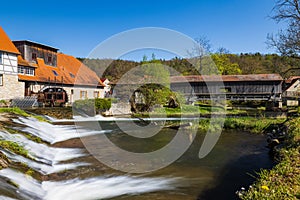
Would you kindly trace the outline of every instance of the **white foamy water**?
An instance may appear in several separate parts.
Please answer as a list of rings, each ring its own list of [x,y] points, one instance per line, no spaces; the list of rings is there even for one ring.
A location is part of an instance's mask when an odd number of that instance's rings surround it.
[[[20,124],[27,126],[23,128],[18,128],[21,130],[29,133],[40,138],[44,141],[48,142],[51,144],[64,141],[71,139],[93,135],[107,133],[112,131],[110,130],[102,130],[98,131],[84,130],[77,130],[81,128],[80,127],[76,127],[73,125],[55,125],[45,122],[38,121],[37,119],[33,118],[28,118],[20,117],[17,119],[13,119],[14,122]]]
[[[24,136],[19,134],[12,134],[0,131],[0,138],[2,138],[5,140],[12,141],[17,143],[25,148],[28,152],[29,156],[33,158],[34,160],[49,164],[55,164],[61,161],[64,161],[84,156],[85,155],[87,155],[82,152],[82,149],[76,148],[58,148],[50,147],[44,144],[38,143],[35,142],[28,139]]]
[[[24,136],[19,134],[12,134],[5,132],[0,131],[0,138],[6,140],[15,142],[22,146],[24,149],[28,150],[28,154],[31,158],[31,159],[15,154],[6,150],[1,151],[10,159],[15,162],[19,162],[24,163],[31,168],[45,175],[62,171],[74,169],[81,166],[87,166],[91,164],[87,163],[81,162],[61,163],[60,162],[81,157],[87,155],[83,151],[83,149],[75,148],[61,148],[49,147],[48,145],[37,143],[28,139]],[[45,126],[41,126],[41,123],[31,118],[30,119],[22,118],[21,117],[22,123],[27,123],[35,126],[32,128],[27,129],[29,134],[38,135],[33,133],[32,131],[36,132],[40,132],[40,135],[46,136],[49,138],[56,133],[51,132],[51,129],[47,129],[46,123],[42,123]],[[64,138],[70,138],[71,133],[67,133],[69,134]],[[41,127],[41,130],[36,130],[37,126]],[[64,135],[64,132],[61,132],[60,135]],[[52,126],[47,126],[54,128],[53,124]],[[59,128],[57,130],[64,131]],[[54,140],[51,141],[55,141],[55,136]]]
[[[6,151],[2,151],[9,159],[15,162],[19,162],[24,163],[29,167],[39,172],[44,175],[55,173],[67,170],[75,169],[78,167],[82,166],[86,166],[90,165],[89,163],[79,162],[69,163],[57,164],[53,164],[51,165],[35,161],[16,154]]]
[[[138,194],[156,191],[171,190],[175,188],[175,184],[179,180],[175,178],[151,178],[127,176],[101,177],[96,177],[84,179],[75,179],[57,182],[49,181],[39,182],[34,179],[12,169],[4,169],[0,171],[0,176],[8,178],[20,186],[18,190],[20,194],[24,193],[36,197],[36,199],[53,200],[91,200],[111,198],[123,195],[129,195]]]
[[[0,199],[3,200],[17,200],[17,199],[4,196],[0,195]]]
[[[139,117],[132,118],[127,117],[129,118],[122,117],[124,118],[118,117],[104,117],[101,115],[96,115],[92,117],[77,116],[73,116],[73,119],[57,119],[49,117],[48,119],[53,122],[90,122],[94,121],[105,122],[121,122],[140,121],[158,121],[156,122],[163,121],[192,121],[199,120],[199,117],[181,117],[183,118],[175,117],[171,118],[165,117],[160,117],[142,118],[137,118]]]

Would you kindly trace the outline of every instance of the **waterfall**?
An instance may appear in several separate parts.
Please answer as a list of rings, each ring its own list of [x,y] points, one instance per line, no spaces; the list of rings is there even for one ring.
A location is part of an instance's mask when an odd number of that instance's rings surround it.
[[[164,190],[171,190],[175,188],[172,186],[178,180],[175,178],[150,178],[130,176],[123,176],[107,177],[103,176],[84,179],[77,179],[79,178],[63,181],[45,181],[39,182],[31,177],[11,169],[0,170],[0,176],[8,178],[15,183],[19,185],[17,192],[22,195],[22,199],[31,199],[33,196],[35,199],[54,200],[89,200],[110,198],[128,194],[136,194]]]
[[[84,130],[79,130],[77,129],[82,129],[79,127],[75,127],[75,125],[55,125],[45,122],[41,122],[34,118],[27,118],[21,117],[17,119],[13,119],[14,122],[24,126],[26,127],[15,127],[15,129],[18,129],[31,134],[40,138],[44,141],[48,142],[51,144],[64,141],[71,139],[82,137],[85,137],[91,135],[101,134],[111,132],[110,130],[93,131],[82,128],[83,129]]]
[[[0,180],[2,180],[0,187],[0,191],[9,191],[9,195],[0,194],[0,199],[6,200],[21,199],[28,200],[35,199],[52,200],[56,199],[71,200],[89,200],[111,198],[126,195],[131,195],[156,191],[171,190],[175,188],[176,182],[178,182],[178,178],[153,178],[138,176],[123,175],[119,176],[115,175],[107,175],[92,177],[80,178],[58,181],[39,181],[15,169],[7,168],[0,170]],[[33,118],[20,117],[12,121],[20,126],[11,127],[22,131],[40,138],[50,144],[37,143],[20,134],[11,134],[4,131],[0,131],[0,139],[11,141],[15,142],[24,147],[28,152],[29,158],[27,158],[4,149],[0,149],[11,161],[25,163],[27,166],[44,175],[51,174],[67,170],[75,169],[81,166],[88,166],[92,164],[81,162],[76,162],[75,159],[81,157],[88,156],[88,152],[81,148],[61,148],[50,146],[52,144],[80,137],[84,137],[97,134],[109,133],[112,130],[95,131],[83,129],[77,132],[74,125],[55,125],[45,122],[41,122]],[[4,180],[10,180],[11,184]]]

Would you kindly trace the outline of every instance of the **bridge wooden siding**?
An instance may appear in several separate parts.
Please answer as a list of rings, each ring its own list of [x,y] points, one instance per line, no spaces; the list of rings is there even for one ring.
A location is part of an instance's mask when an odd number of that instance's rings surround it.
[[[171,89],[182,93],[188,98],[192,98],[196,100],[208,100],[213,98],[217,98],[225,94],[227,100],[244,100],[251,101],[255,100],[260,101],[266,101],[270,100],[275,101],[281,101],[282,87],[283,78],[278,74],[255,74],[251,75],[233,75],[211,76],[204,75],[202,76],[175,76],[171,77]]]

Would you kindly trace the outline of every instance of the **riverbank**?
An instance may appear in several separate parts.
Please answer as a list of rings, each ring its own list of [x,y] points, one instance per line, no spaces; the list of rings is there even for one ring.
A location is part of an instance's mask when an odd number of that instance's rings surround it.
[[[213,107],[209,106],[199,106],[185,105],[181,108],[169,108],[165,107],[161,108],[156,108],[153,112],[148,112],[136,113],[115,115],[115,117],[121,117],[125,116],[135,118],[142,118],[151,116],[160,117],[199,117],[210,118],[213,113],[214,116],[221,115],[226,115],[226,117],[244,117],[267,118],[278,118],[278,117],[282,118],[286,117],[291,114],[287,111],[267,111],[263,108],[259,107],[260,108],[254,108],[232,107],[225,109],[217,106]],[[24,110],[37,115],[44,115],[59,119],[73,119],[73,111],[72,107],[48,107],[42,108],[38,108],[32,108]]]
[[[243,189],[237,193],[240,198],[244,200],[263,199],[273,200],[284,199],[286,200],[291,199],[300,199],[300,118],[295,118],[285,123],[288,127],[288,134],[283,144],[278,148],[275,153],[275,158],[279,163],[270,170],[262,170],[258,174],[258,178],[256,182],[252,185],[246,191]]]
[[[274,167],[271,171],[263,170],[259,175],[258,182],[252,186],[248,192],[241,191],[239,196],[243,199],[268,199],[268,192],[275,190],[275,197],[269,199],[284,199],[280,197],[290,199],[286,196],[278,196],[287,191],[295,199],[299,193],[299,181],[297,184],[297,179],[300,180],[299,173],[299,146],[300,118],[294,119],[286,123],[286,118],[268,118],[260,117],[262,118],[246,117],[226,117],[224,124],[224,129],[231,129],[244,131],[248,131],[254,133],[266,133],[271,131],[276,126],[288,125],[289,129],[289,137],[284,143],[284,148],[280,151],[276,157],[280,159],[280,163]],[[10,133],[10,131],[6,129],[6,125],[11,119],[13,117],[15,118],[19,116],[29,117],[34,115],[17,108],[6,108],[4,109],[0,109],[1,116],[0,128]],[[10,166],[9,160],[0,154],[0,162],[3,168]],[[209,127],[209,119],[203,119],[197,128],[205,128]],[[20,152],[8,148],[6,143],[0,143],[0,148],[8,150],[20,155]],[[32,169],[27,167],[21,171],[28,172],[26,171],[32,172]],[[22,146],[16,146],[15,150],[18,149],[22,150]],[[296,193],[292,193],[289,188],[291,188]],[[287,177],[290,182],[285,180]],[[27,157],[24,151],[24,157]],[[296,172],[296,175],[291,173]],[[61,109],[59,112],[63,112]],[[18,169],[21,166],[17,166]],[[31,172],[26,174],[32,174]],[[277,181],[277,183],[272,183]]]

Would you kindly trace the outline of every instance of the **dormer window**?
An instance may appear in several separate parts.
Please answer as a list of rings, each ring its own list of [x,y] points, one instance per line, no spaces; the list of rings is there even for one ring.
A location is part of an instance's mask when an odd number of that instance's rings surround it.
[[[32,53],[32,60],[36,60],[37,58],[37,54],[36,53]]]
[[[48,56],[48,63],[51,63],[52,61],[52,57],[50,56]]]

